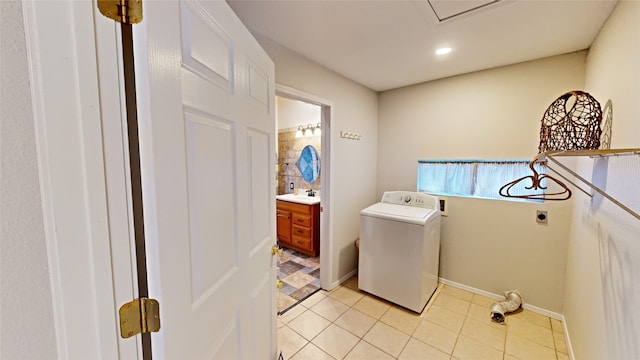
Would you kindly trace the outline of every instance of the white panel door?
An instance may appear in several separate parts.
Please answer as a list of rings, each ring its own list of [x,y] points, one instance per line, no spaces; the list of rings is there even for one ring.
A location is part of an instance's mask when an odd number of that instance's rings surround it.
[[[274,359],[276,355],[275,261],[270,250],[275,241],[275,159],[274,64],[224,1],[146,1],[144,5],[144,21],[134,27],[134,36],[146,241],[150,297],[160,300],[161,332],[152,335],[153,357],[159,359]]]

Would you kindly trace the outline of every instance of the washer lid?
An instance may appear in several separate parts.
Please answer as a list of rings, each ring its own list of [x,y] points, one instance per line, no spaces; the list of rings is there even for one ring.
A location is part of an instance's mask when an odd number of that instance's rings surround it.
[[[440,212],[438,210],[409,206],[385,203],[376,203],[362,210],[361,215],[374,217],[423,225],[440,216]]]

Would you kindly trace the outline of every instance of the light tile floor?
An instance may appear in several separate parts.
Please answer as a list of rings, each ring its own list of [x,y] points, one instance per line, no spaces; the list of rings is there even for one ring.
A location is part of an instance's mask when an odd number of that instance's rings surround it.
[[[526,310],[520,310],[507,314],[505,324],[492,323],[488,311],[495,300],[441,284],[423,312],[417,314],[358,290],[356,276],[330,292],[319,291],[278,318],[278,346],[285,360],[360,359],[372,360],[381,359],[445,359],[466,360],[470,359],[533,360],[564,360],[569,358],[561,322]]]

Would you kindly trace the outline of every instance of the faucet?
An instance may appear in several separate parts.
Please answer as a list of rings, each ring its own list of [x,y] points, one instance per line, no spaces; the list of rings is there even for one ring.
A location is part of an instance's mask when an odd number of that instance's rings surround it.
[[[315,191],[312,189],[310,189],[306,191],[309,197],[314,197],[315,195]]]

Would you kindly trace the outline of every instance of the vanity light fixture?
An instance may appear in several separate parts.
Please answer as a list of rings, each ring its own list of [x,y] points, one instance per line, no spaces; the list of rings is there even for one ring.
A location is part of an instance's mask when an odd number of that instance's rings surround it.
[[[452,50],[453,49],[448,47],[444,47],[436,50],[435,53],[438,55],[442,55],[450,53]]]
[[[305,128],[304,135],[305,137],[309,137],[313,135],[313,129],[311,124],[308,124],[306,130]]]
[[[321,134],[321,123],[317,123],[316,125],[311,124],[303,125],[299,125],[296,131],[295,136],[297,138],[303,137],[320,136]]]

